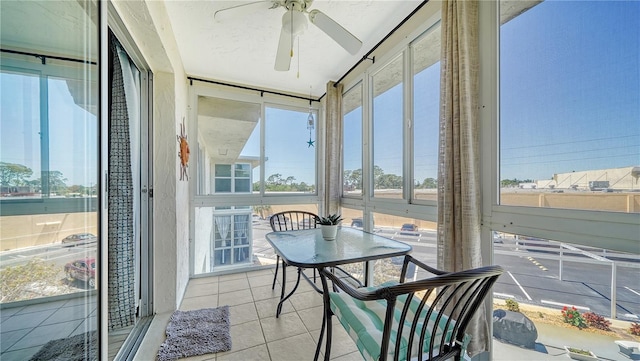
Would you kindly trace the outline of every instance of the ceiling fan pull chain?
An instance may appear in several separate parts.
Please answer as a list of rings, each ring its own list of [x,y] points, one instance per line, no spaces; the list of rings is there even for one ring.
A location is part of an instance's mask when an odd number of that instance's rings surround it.
[[[300,70],[300,45],[299,36],[297,39],[298,50],[297,53],[298,54],[297,59],[298,70],[297,73],[297,77],[299,80]]]
[[[294,54],[293,55],[294,37],[295,37],[293,29],[293,10],[290,11],[290,15],[291,21],[290,20],[291,30],[291,42],[290,57],[292,58]]]

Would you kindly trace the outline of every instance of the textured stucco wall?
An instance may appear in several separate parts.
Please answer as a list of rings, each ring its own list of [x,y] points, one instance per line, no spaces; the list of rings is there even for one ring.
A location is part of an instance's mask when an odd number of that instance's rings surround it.
[[[174,95],[175,81],[173,74],[157,72],[154,76],[154,194],[154,293],[155,311],[160,313],[172,310],[176,307],[178,295],[177,290],[177,229],[177,207],[176,198],[177,178],[176,163],[177,146],[174,117],[175,111]]]
[[[188,181],[179,181],[179,168],[177,135],[183,120],[187,115],[187,105],[188,93],[186,76],[164,3],[157,1],[146,2],[166,54],[172,66],[173,74],[167,74],[166,84],[154,84],[154,88],[165,92],[159,98],[154,93],[154,133],[162,136],[162,140],[154,140],[154,148],[162,152],[160,160],[155,166],[153,174],[162,177],[167,187],[167,208],[158,205],[154,208],[167,213],[167,225],[160,219],[154,219],[155,228],[159,230],[154,239],[157,245],[161,237],[167,238],[161,241],[169,243],[166,253],[154,252],[156,269],[155,286],[170,294],[174,293],[175,297],[160,305],[156,302],[156,312],[176,309],[181,301],[189,279],[189,226],[189,204]],[[167,273],[167,279],[175,280],[174,285],[166,285],[162,276]],[[161,231],[164,227],[169,227],[167,235]],[[190,131],[186,128],[187,136]],[[169,80],[173,75],[173,82]],[[160,292],[155,293],[161,297]],[[171,223],[169,216],[173,218]]]
[[[179,175],[178,145],[176,135],[180,133],[180,125],[187,114],[187,84],[183,66],[163,2],[151,1],[113,1],[114,6],[154,74],[153,87],[153,116],[154,220],[154,310],[158,313],[173,311],[177,308],[186,288],[189,277],[188,221],[189,211],[188,181],[178,181]]]

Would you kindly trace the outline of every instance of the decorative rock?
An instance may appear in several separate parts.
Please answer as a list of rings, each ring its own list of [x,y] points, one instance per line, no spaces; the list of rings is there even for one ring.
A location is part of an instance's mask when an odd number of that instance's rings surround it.
[[[498,309],[493,311],[493,336],[502,341],[527,348],[534,349],[536,340],[538,335],[537,330],[533,322],[527,317],[521,313]]]
[[[631,341],[625,340],[617,340],[613,341],[619,346],[619,352],[630,358],[635,359],[634,355],[635,356],[640,354],[640,342]]]

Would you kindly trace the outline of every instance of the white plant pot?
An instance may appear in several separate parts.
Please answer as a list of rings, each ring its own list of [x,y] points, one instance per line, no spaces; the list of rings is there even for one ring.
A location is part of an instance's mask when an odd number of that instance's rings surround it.
[[[589,355],[586,355],[578,353],[572,352],[568,346],[564,346],[565,350],[567,351],[567,355],[572,359],[578,360],[581,361],[595,361],[599,360],[595,354],[593,352],[589,351]]]
[[[338,226],[336,225],[320,225],[323,239],[328,240],[335,240],[337,234]]]

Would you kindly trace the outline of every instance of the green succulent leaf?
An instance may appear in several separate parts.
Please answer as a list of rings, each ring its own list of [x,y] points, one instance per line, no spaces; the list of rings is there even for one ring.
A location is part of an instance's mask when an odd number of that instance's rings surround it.
[[[323,225],[335,225],[339,224],[339,222],[343,220],[343,219],[340,214],[333,214],[323,217],[319,216],[317,219],[317,223]]]

